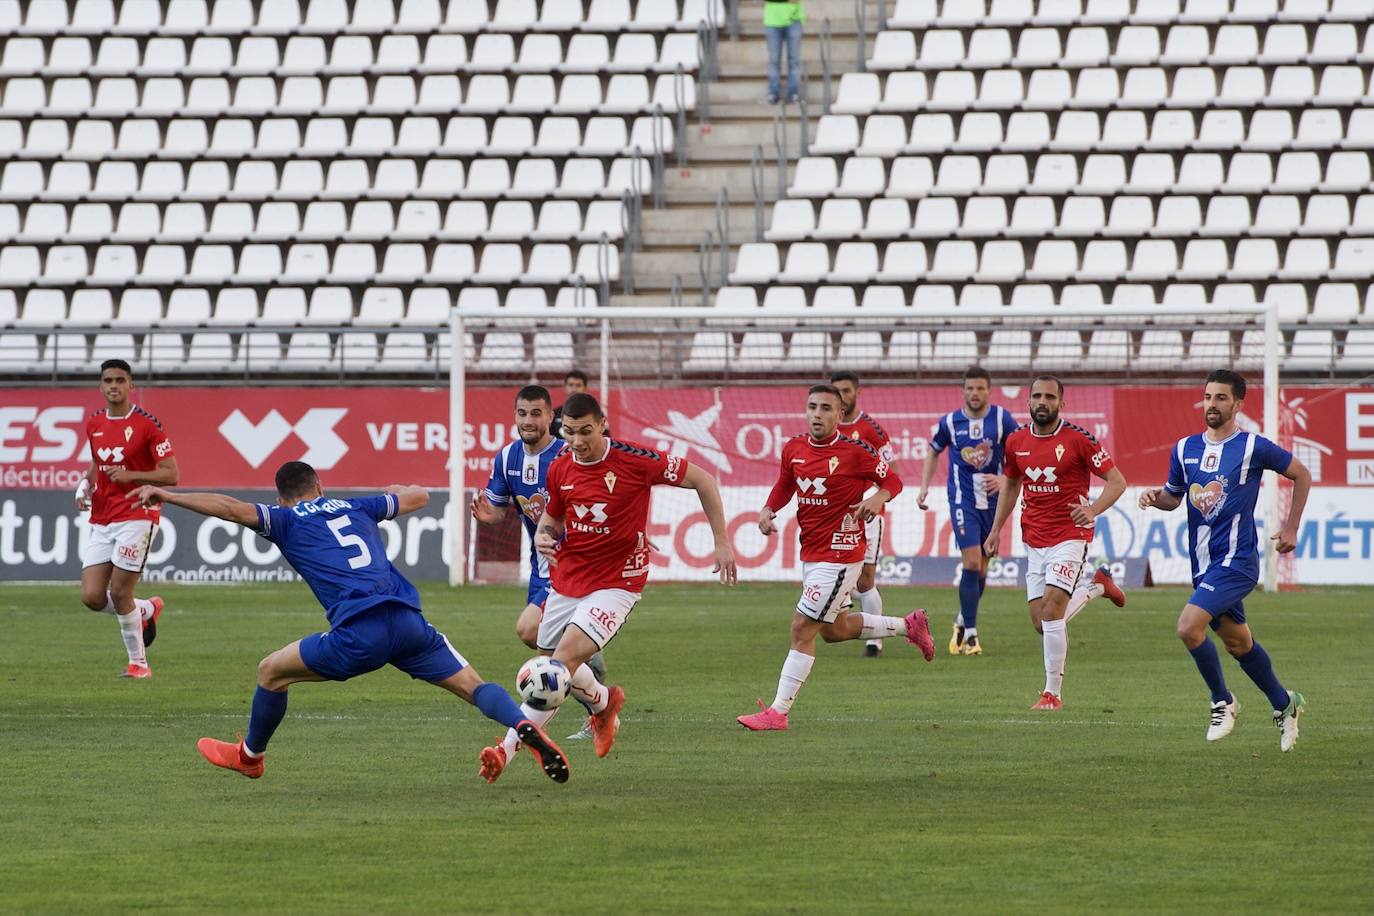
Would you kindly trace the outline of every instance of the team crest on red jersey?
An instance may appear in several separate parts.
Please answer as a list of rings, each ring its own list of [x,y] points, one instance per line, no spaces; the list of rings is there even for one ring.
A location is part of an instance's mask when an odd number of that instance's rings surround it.
[[[608,493],[613,493],[618,478],[616,476],[613,471],[607,471],[603,479],[606,485]]]

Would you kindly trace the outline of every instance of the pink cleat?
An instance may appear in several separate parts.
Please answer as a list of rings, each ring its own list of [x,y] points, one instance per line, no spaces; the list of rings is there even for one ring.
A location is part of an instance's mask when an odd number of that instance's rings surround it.
[[[747,729],[754,731],[773,730],[788,730],[788,715],[765,705],[761,699],[756,701],[761,709],[758,713],[737,717],[737,721]]]
[[[122,678],[139,679],[147,679],[152,677],[152,673],[149,666],[131,663],[126,666],[126,669],[118,676]]]
[[[1126,596],[1124,592],[1115,582],[1105,564],[1097,569],[1092,580],[1093,584],[1100,585],[1103,589],[1103,595],[1109,599],[1116,607],[1123,607],[1126,603]]]
[[[917,646],[921,651],[926,661],[929,662],[933,660],[935,652],[926,612],[922,609],[917,609],[904,618],[906,627],[906,638],[908,642]]]
[[[1062,702],[1060,697],[1045,690],[1037,702],[1031,707],[1032,711],[1056,711],[1062,709]]]

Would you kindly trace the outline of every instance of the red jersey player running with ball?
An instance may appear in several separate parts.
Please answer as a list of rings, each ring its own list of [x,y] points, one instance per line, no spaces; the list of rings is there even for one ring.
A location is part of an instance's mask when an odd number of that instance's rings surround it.
[[[141,576],[161,516],[157,505],[145,507],[129,502],[127,494],[141,485],[173,486],[180,480],[171,442],[157,419],[129,400],[135,386],[128,362],[112,358],[101,365],[100,389],[108,407],[90,414],[85,429],[93,462],[77,487],[75,498],[79,511],[90,509],[90,534],[84,553],[81,580],[81,601],[94,612],[116,614],[129,662],[120,676],[139,679],[152,677],[145,649],[156,638],[156,624],[162,609],[162,598],[136,599],[133,591]]]
[[[1059,418],[1063,400],[1063,383],[1055,376],[1042,375],[1033,380],[1029,401],[1032,422],[1010,434],[1005,441],[1004,479],[993,524],[983,548],[989,557],[996,555],[1002,527],[1025,489],[1021,531],[1028,550],[1026,580],[1031,623],[1042,636],[1046,680],[1044,692],[1032,709],[1051,711],[1062,708],[1061,691],[1068,646],[1066,624],[1087,602],[1105,593],[1118,607],[1125,604],[1125,596],[1103,568],[1088,582],[1081,582],[1096,519],[1116,502],[1128,485],[1108,453],[1087,430]],[[1087,501],[1091,474],[1107,481],[1096,501]]]
[[[760,712],[738,717],[737,721],[749,730],[787,730],[790,709],[814,662],[816,636],[830,642],[905,635],[908,641],[919,646],[927,662],[935,656],[925,611],[917,610],[903,618],[850,612],[850,597],[863,565],[866,547],[865,526],[903,487],[884,459],[868,445],[837,432],[843,401],[835,386],[821,384],[809,388],[806,411],[809,433],[792,438],[783,446],[779,476],[760,514],[759,529],[766,537],[775,533],[774,514],[798,494],[798,519],[804,575],[802,595],[792,619],[790,650],[783,666],[775,699],[770,707],[759,701]],[[877,489],[865,498],[865,492],[876,485]]]
[[[711,475],[681,458],[606,437],[604,413],[594,397],[583,392],[570,395],[562,410],[562,432],[569,445],[550,465],[547,476],[548,499],[535,536],[535,548],[549,560],[551,585],[536,640],[541,653],[562,661],[572,674],[571,691],[589,710],[596,756],[606,757],[614,742],[625,697],[621,687],[601,685],[586,662],[622,630],[648,579],[650,546],[645,535],[652,487],[659,484],[695,489],[714,536],[714,568],[723,584],[734,585],[737,565],[729,542],[719,487]],[[481,751],[479,776],[494,783],[518,747],[519,737],[512,728],[501,743]],[[558,710],[536,710],[523,705],[524,715],[540,727]]]

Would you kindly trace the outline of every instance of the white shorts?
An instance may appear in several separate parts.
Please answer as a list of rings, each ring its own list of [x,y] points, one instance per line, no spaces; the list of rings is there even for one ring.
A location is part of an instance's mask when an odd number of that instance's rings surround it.
[[[1086,564],[1088,551],[1088,542],[1081,540],[1070,540],[1048,547],[1028,547],[1026,574],[1027,598],[1032,601],[1043,597],[1047,586],[1053,586],[1072,594]]]
[[[850,594],[860,574],[862,566],[861,562],[846,564],[831,562],[803,562],[803,581],[802,594],[795,611],[813,619],[825,623],[832,623],[840,612],[851,606]]]
[[[83,560],[83,568],[108,563],[129,572],[142,573],[146,564],[147,558],[157,527],[151,520],[130,520],[106,525],[91,525]]]
[[[879,514],[865,523],[866,549],[863,561],[863,565],[876,565],[880,555],[882,539],[884,531],[884,516]]]
[[[548,594],[536,641],[541,650],[555,650],[565,629],[570,625],[578,627],[603,649],[618,632],[641,597],[640,593],[619,589],[601,589],[580,598],[566,597],[551,589]]]

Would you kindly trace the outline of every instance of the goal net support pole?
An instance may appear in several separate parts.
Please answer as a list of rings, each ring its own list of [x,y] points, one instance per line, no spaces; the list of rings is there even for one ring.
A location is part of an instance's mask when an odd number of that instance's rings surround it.
[[[673,327],[683,337],[705,328],[734,331],[757,325],[774,330],[794,331],[850,323],[857,327],[879,321],[892,328],[933,329],[939,321],[975,324],[981,329],[1038,328],[1101,322],[1099,326],[1134,331],[1149,327],[1169,329],[1221,329],[1224,318],[1231,315],[1251,326],[1263,321],[1263,434],[1278,443],[1281,334],[1276,305],[1233,306],[1201,313],[1195,308],[1166,306],[1146,308],[1118,307],[1067,307],[1046,311],[977,307],[914,310],[908,307],[868,307],[841,312],[824,312],[809,308],[749,308],[684,306],[586,307],[556,311],[524,307],[453,307],[450,316],[449,505],[448,509],[449,583],[457,586],[469,580],[473,568],[464,478],[468,457],[464,398],[468,377],[465,337],[469,331],[518,326],[538,334],[537,325],[548,325],[552,331],[572,325],[599,337],[599,393],[604,403],[609,397],[612,366],[613,325],[624,322],[639,326]],[[1266,539],[1279,528],[1279,487],[1274,475],[1267,475],[1263,485],[1263,511]],[[1278,558],[1272,549],[1265,550],[1261,585],[1270,592],[1278,588]]]

